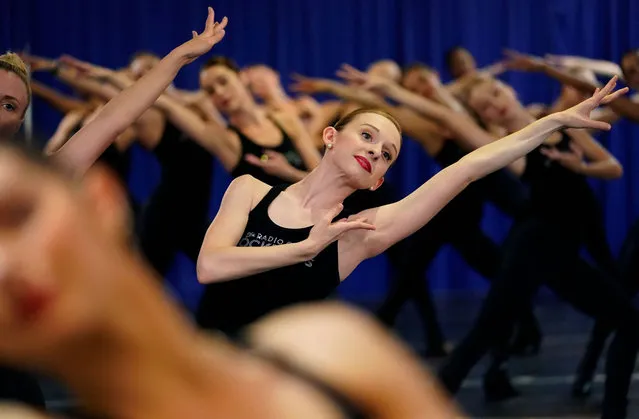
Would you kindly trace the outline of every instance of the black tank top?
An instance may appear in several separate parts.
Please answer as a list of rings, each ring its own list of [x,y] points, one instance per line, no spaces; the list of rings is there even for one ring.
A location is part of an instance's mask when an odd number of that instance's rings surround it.
[[[236,337],[235,341],[239,346],[248,351],[253,355],[273,365],[285,373],[308,383],[317,390],[325,395],[337,405],[344,414],[345,419],[366,419],[372,416],[365,413],[352,401],[346,396],[339,391],[315,376],[290,362],[286,359],[273,351],[266,351],[255,347],[241,334]]]
[[[245,161],[245,155],[252,154],[259,158],[266,150],[274,151],[283,154],[291,166],[303,171],[307,170],[301,157],[294,146],[292,141],[286,132],[277,122],[273,121],[282,134],[282,140],[281,144],[275,147],[264,147],[258,145],[234,126],[229,125],[229,129],[236,132],[241,142],[241,156],[239,161],[235,168],[230,172],[233,178],[248,174],[265,183],[272,186],[281,184],[285,181],[277,177],[267,174],[260,168]]]
[[[484,197],[482,196],[481,191],[476,182],[473,182],[447,204],[436,216],[431,222],[440,222],[449,221],[453,226],[457,226],[462,229],[461,224],[476,224],[481,221],[483,214]],[[434,156],[434,160],[443,168],[455,163],[466,154],[453,140],[447,140],[438,154]]]
[[[542,154],[541,150],[548,146],[541,145],[526,156],[526,167],[522,178],[530,187],[531,200],[529,209],[533,214],[551,222],[580,231],[584,231],[594,223],[599,223],[600,211],[599,204],[585,177],[566,168]],[[561,151],[566,151],[570,149],[571,138],[562,132],[562,139],[554,146]]]
[[[115,144],[111,144],[102,154],[99,158],[98,161],[110,167],[119,177],[122,182],[126,184],[131,164],[131,149],[130,147],[123,151],[120,151]]]
[[[97,161],[107,166],[117,174],[121,182],[125,185],[127,184],[127,178],[130,170],[131,162],[131,148],[129,147],[124,151],[120,151],[114,143],[111,143],[103,153],[99,157]],[[76,134],[84,125],[84,119],[83,121],[78,122],[70,132],[69,138]]]
[[[205,329],[214,329],[233,335],[246,325],[275,310],[298,303],[325,299],[340,285],[337,242],[334,242],[317,255],[314,259],[301,263],[280,268],[243,278],[222,282],[207,284],[196,314],[198,324]],[[268,215],[268,209],[273,200],[287,187],[280,185],[272,188],[249,214],[247,224],[237,247],[248,247],[275,246],[284,244],[301,242],[308,237],[312,227],[294,229],[284,228],[274,223]],[[344,217],[344,211],[339,217]]]
[[[185,211],[192,214],[208,214],[208,209],[210,198],[213,168],[213,158],[211,154],[195,142],[191,140],[169,121],[167,120],[163,134],[158,145],[153,150],[161,166],[161,179],[156,194],[176,201],[172,205],[178,205]]]

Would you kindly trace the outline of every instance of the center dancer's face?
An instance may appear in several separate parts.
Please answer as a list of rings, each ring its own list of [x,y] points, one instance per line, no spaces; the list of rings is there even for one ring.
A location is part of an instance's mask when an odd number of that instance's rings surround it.
[[[201,71],[200,76],[200,82],[202,89],[206,91],[210,94],[216,108],[225,114],[237,112],[250,98],[250,94],[240,78],[239,74],[227,67],[222,65],[215,65]]]
[[[0,360],[35,368],[50,354],[72,349],[104,313],[104,303],[115,278],[114,267],[119,266],[121,253],[113,250],[123,248],[126,213],[126,202],[117,182],[106,170],[97,168],[90,171],[81,185],[72,184],[58,173],[39,163],[34,163],[6,146],[0,147],[0,336]]]
[[[381,115],[374,113],[363,113],[357,115],[345,126],[338,131],[334,127],[329,127],[324,130],[324,144],[333,144],[327,151],[325,158],[329,158],[349,180],[354,189],[377,189],[383,182],[384,176],[391,165],[397,158],[401,147],[401,134],[393,122]]]
[[[5,137],[9,137],[17,132],[22,124],[29,101],[27,88],[21,78],[14,73],[0,69],[0,136]]]
[[[501,82],[494,80],[486,80],[473,87],[468,98],[468,104],[480,117],[486,123],[501,126],[505,126],[515,115],[516,111],[522,107],[518,100],[514,91],[511,87]]]

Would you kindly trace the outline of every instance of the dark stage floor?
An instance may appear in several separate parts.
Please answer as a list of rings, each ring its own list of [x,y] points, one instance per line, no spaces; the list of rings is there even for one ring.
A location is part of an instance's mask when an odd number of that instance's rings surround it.
[[[521,397],[500,404],[492,404],[484,402],[481,378],[486,366],[485,361],[475,368],[457,398],[467,413],[475,418],[580,418],[599,417],[598,405],[601,401],[603,393],[603,377],[604,357],[600,363],[597,377],[590,400],[576,401],[570,397],[570,389],[575,369],[588,337],[592,323],[590,319],[557,300],[551,295],[539,296],[536,312],[544,333],[542,348],[539,356],[527,358],[514,358],[509,364],[515,386],[522,393]],[[437,305],[444,331],[448,340],[454,344],[468,329],[474,319],[482,300],[479,295],[438,298]],[[422,338],[420,322],[413,307],[407,305],[396,325],[397,332],[420,353],[424,352],[425,344]],[[635,373],[630,397],[629,418],[639,418],[639,374]],[[428,362],[435,368],[437,362]]]
[[[478,365],[458,396],[459,402],[472,417],[481,418],[578,418],[598,417],[597,406],[601,400],[603,388],[602,363],[600,363],[599,374],[590,399],[582,402],[572,400],[570,396],[570,386],[575,367],[582,352],[591,324],[589,319],[550,296],[541,296],[536,312],[542,325],[545,337],[540,355],[532,358],[514,358],[510,365],[516,387],[521,391],[522,396],[502,404],[488,404],[484,402],[481,384],[481,376],[485,364]],[[453,343],[467,331],[479,307],[482,298],[475,296],[451,296],[438,298],[438,307],[443,326],[449,340]],[[423,353],[425,347],[421,333],[421,326],[412,306],[408,305],[400,317],[396,327],[399,334],[419,352]],[[53,383],[43,382],[43,388],[52,408],[63,408],[69,405],[65,394]],[[639,418],[639,374],[634,374],[629,418]],[[374,304],[361,304],[369,308]]]

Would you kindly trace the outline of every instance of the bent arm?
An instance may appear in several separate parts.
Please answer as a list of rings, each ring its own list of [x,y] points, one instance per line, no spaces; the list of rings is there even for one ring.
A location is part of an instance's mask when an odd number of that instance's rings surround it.
[[[79,92],[90,95],[94,95],[106,101],[111,100],[120,93],[120,90],[113,86],[82,75],[76,71],[65,67],[61,67],[57,74],[58,79]]]
[[[286,244],[273,246],[243,247],[238,247],[248,220],[248,216],[253,207],[253,198],[259,188],[262,192],[269,189],[268,185],[262,183],[249,176],[245,175],[235,179],[228,188],[222,200],[218,213],[207,231],[197,262],[197,278],[200,283],[222,282],[245,277],[306,261],[312,258],[313,254],[305,242]]]
[[[569,68],[573,68],[586,69],[600,75],[604,75],[608,77],[618,76],[622,81],[623,77],[623,73],[619,65],[613,62],[576,56],[551,56],[552,61],[558,61],[559,65]]]
[[[54,157],[59,163],[78,173],[84,173],[97,159],[119,134],[136,121],[145,110],[149,108],[175,77],[182,66],[186,64],[185,58],[177,54],[174,50],[165,57],[152,70],[133,85],[108,102],[96,118],[90,123],[85,126],[64,145]]]
[[[573,87],[585,93],[591,94],[598,87],[588,82],[573,76],[566,72],[560,70],[548,65],[543,65],[540,71],[548,76],[557,80],[562,83]],[[607,105],[610,109],[622,117],[628,118],[634,122],[639,123],[639,103],[636,103],[626,96],[620,96]]]
[[[620,178],[623,174],[623,167],[615,157],[604,147],[598,142],[585,130],[579,130],[571,129],[565,131],[583,152],[587,162],[583,163],[578,172],[586,176],[608,180]]]
[[[493,142],[495,138],[493,135],[482,128],[468,115],[454,110],[409,91],[396,84],[389,84],[386,89],[386,94],[392,99],[409,107],[424,116],[435,120],[439,122],[452,132],[456,140],[466,149],[470,151],[477,149]],[[524,164],[523,159],[509,163],[508,167],[514,174],[519,175],[523,172]]]
[[[552,116],[548,116],[533,123],[519,131],[476,150],[439,172],[415,191],[402,200],[392,204],[364,211],[359,215],[373,221],[377,230],[365,232],[365,245],[371,256],[381,253],[389,247],[412,234],[427,223],[447,204],[472,182],[508,165],[536,148],[550,135],[561,127],[560,121]]]
[[[204,148],[216,157],[227,171],[231,171],[237,162],[238,154],[233,146],[234,140],[225,126],[221,125],[213,119],[205,120],[201,118],[199,114],[166,95],[162,95],[155,103],[155,106],[163,111],[169,120],[177,127]]]
[[[59,124],[54,134],[47,143],[44,149],[45,154],[50,155],[58,151],[68,140],[74,127],[81,123],[86,114],[85,110],[83,109],[67,113]]]
[[[327,87],[326,91],[349,102],[355,102],[367,107],[374,107],[386,111],[398,120],[404,131],[410,136],[414,138],[421,143],[424,147],[428,149],[429,141],[435,137],[439,138],[445,136],[444,130],[436,123],[430,120],[425,116],[420,115],[405,108],[394,106],[390,104],[378,96],[370,92],[363,89],[344,85],[336,82],[332,82]]]
[[[39,97],[52,107],[60,112],[64,114],[74,111],[83,110],[87,104],[84,101],[65,95],[35,80],[30,81],[33,94]]]

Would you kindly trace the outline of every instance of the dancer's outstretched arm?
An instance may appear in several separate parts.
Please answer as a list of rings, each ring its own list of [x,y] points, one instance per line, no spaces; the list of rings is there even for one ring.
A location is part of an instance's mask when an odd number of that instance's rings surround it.
[[[490,133],[478,125],[472,117],[465,113],[456,111],[451,108],[414,93],[391,81],[380,77],[375,77],[351,67],[343,67],[340,76],[365,89],[377,91],[415,111],[425,117],[437,121],[451,132],[467,150],[473,150],[493,142],[496,138]],[[509,169],[519,176],[523,171],[524,160],[517,160],[508,165]]]
[[[377,255],[404,238],[412,234],[424,225],[458,194],[472,182],[502,168],[540,146],[550,134],[563,128],[585,128],[609,130],[611,125],[590,119],[590,113],[601,104],[609,103],[628,91],[626,88],[613,92],[617,78],[615,77],[602,90],[597,90],[593,96],[570,109],[542,118],[519,131],[478,149],[438,173],[407,197],[395,203],[361,212],[357,216],[368,220],[375,225],[375,231],[359,231],[346,234],[357,234],[362,237],[348,241],[358,243],[369,252],[368,257]]]
[[[585,93],[592,93],[597,87],[593,84],[580,78],[576,77],[541,60],[511,51],[509,54],[510,60],[507,64],[511,69],[534,72],[539,72],[557,80],[561,83],[577,89]],[[621,96],[612,102],[608,103],[608,107],[617,114],[639,124],[639,103],[635,103],[632,99],[626,96]]]
[[[227,22],[225,17],[221,23],[214,22],[214,11],[209,7],[209,15],[207,19],[205,30],[199,35],[194,32],[193,39],[177,47],[166,56],[147,74],[108,103],[96,118],[84,127],[65,144],[53,157],[66,167],[79,174],[84,173],[97,159],[117,136],[138,119],[142,113],[152,105],[173,80],[181,68],[208,51],[225,36],[224,28]]]

